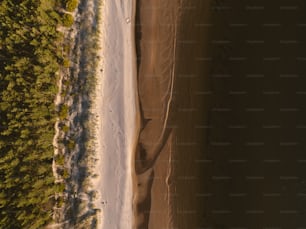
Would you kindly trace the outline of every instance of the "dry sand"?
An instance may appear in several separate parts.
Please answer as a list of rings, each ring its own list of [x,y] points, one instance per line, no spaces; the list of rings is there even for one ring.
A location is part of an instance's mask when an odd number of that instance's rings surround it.
[[[95,188],[98,192],[96,204],[97,208],[101,209],[101,214],[98,220],[98,228],[109,229],[118,228],[132,228],[133,219],[132,214],[132,157],[139,127],[137,91],[136,86],[136,65],[135,52],[134,27],[135,1],[131,0],[114,0],[110,1],[104,1],[100,14],[102,18],[99,27],[100,33],[100,52],[102,59],[97,69],[98,75],[95,107],[98,120],[97,131],[97,150],[98,162],[96,166],[97,178],[94,182]]]

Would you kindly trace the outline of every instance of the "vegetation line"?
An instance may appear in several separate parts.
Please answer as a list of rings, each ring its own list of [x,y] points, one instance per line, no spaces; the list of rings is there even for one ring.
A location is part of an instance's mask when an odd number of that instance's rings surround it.
[[[56,134],[54,139],[55,147],[55,159],[53,165],[53,170],[58,183],[63,184],[63,192],[58,197],[60,205],[54,208],[54,216],[55,222],[63,228],[93,228],[96,223],[96,210],[93,203],[95,196],[95,192],[90,182],[95,175],[92,170],[95,160],[94,142],[93,142],[95,119],[91,108],[94,98],[96,69],[96,65],[99,58],[97,55],[97,41],[98,37],[96,25],[98,20],[98,10],[101,2],[97,0],[80,0],[77,10],[74,15],[76,20],[72,27],[65,34],[66,39],[69,44],[70,50],[68,58],[70,63],[69,72],[63,72],[61,80],[59,82],[60,89],[56,100],[57,108],[59,114],[56,125]]]

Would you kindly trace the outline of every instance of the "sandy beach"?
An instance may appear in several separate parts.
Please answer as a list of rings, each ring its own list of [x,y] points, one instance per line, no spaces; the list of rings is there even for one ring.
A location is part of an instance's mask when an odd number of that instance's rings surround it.
[[[97,139],[100,158],[97,168],[98,177],[95,188],[99,191],[97,207],[101,209],[99,228],[107,229],[118,228],[156,229],[231,228],[235,227],[254,228],[284,225],[292,228],[305,222],[298,213],[302,208],[302,197],[295,194],[303,192],[305,185],[305,169],[301,167],[305,161],[302,142],[305,127],[303,105],[305,78],[295,71],[303,70],[304,50],[296,46],[303,33],[304,24],[298,24],[303,14],[296,9],[261,1],[263,8],[248,5],[244,2],[188,0],[149,0],[121,1],[106,1],[100,14],[104,16],[101,25],[101,55],[104,57],[98,70],[101,71],[97,93],[98,135]],[[287,216],[280,219],[280,214]],[[287,13],[281,16],[280,11]],[[300,7],[306,5],[299,2]]]
[[[101,228],[132,228],[143,229],[174,228],[174,213],[173,196],[174,185],[173,174],[173,155],[176,148],[175,135],[176,118],[173,112],[176,61],[177,27],[180,5],[179,1],[146,1],[137,0],[123,3],[119,1],[106,2],[102,9],[103,21],[101,25],[101,52],[104,57],[99,68],[101,78],[98,79],[97,100],[97,113],[99,117],[98,136],[98,147],[101,157],[97,166],[99,176],[96,189],[101,191],[96,205],[102,210],[100,222]],[[137,36],[134,38],[134,28]],[[132,6],[137,8],[128,8]]]
[[[167,225],[170,213],[167,181],[170,171],[169,163],[171,148],[170,132],[167,125],[169,119],[170,103],[172,99],[174,58],[176,8],[172,8],[172,2],[151,1],[147,4],[136,3],[141,8],[142,28],[144,33],[143,42],[135,43],[135,11],[136,1],[114,1],[105,3],[101,8],[102,21],[99,27],[101,32],[100,44],[102,57],[97,72],[98,76],[97,85],[95,111],[98,122],[97,129],[97,148],[98,162],[96,166],[98,176],[94,183],[98,192],[96,206],[101,212],[99,219],[99,228],[147,228],[149,223],[151,228],[159,228],[158,224],[154,223],[158,217],[165,217],[163,225]],[[135,44],[141,44],[142,48],[142,57],[143,63],[136,65],[136,51]],[[139,160],[139,146],[148,151],[143,159]],[[164,24],[158,26],[157,18],[161,16],[168,19]],[[163,150],[162,163],[154,163]],[[153,179],[153,202],[151,207],[151,189]],[[154,179],[153,170],[158,176],[165,177],[162,179]],[[140,93],[141,109],[138,108],[138,93]],[[150,223],[148,212],[158,212],[150,216]],[[163,36],[164,42],[159,41]]]
[[[97,71],[98,73],[96,97],[96,114],[98,119],[97,132],[97,149],[98,163],[96,166],[98,177],[94,184],[98,192],[96,206],[101,212],[98,221],[98,228],[106,229],[133,228],[132,205],[132,157],[139,126],[136,81],[136,64],[135,53],[134,30],[135,1],[117,1],[104,1],[100,14],[102,18],[99,26],[100,36],[100,53],[102,58]]]

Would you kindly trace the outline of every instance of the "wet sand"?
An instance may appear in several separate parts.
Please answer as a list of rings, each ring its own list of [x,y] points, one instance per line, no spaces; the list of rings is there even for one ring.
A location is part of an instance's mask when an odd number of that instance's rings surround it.
[[[136,24],[138,62],[138,77],[140,104],[142,111],[142,124],[136,160],[137,181],[139,186],[136,192],[143,195],[143,200],[135,198],[135,217],[139,229],[152,228],[183,229],[206,228],[302,228],[306,226],[305,213],[306,167],[305,140],[306,94],[305,59],[306,47],[303,42],[306,38],[305,27],[305,2],[296,0],[290,1],[221,1],[185,0],[179,1],[168,1],[146,1],[145,5],[138,1],[136,22],[140,22],[141,28]],[[163,129],[169,96],[169,82],[173,72],[174,78],[173,93],[166,130]],[[178,12],[175,20],[170,19],[174,12]],[[170,4],[171,10],[161,4]],[[162,16],[162,12],[167,12],[168,17]],[[161,28],[168,28],[163,33]],[[159,6],[159,10],[151,10]]]
[[[142,128],[140,134],[138,155],[136,162],[137,181],[139,185],[136,192],[143,195],[143,199],[138,198],[134,203],[137,207],[135,217],[138,227],[142,229],[148,228],[152,229],[167,228],[195,228],[199,223],[198,216],[201,216],[201,212],[197,211],[197,203],[196,194],[199,185],[198,178],[201,164],[194,162],[203,151],[202,142],[205,132],[202,127],[205,120],[205,106],[206,102],[202,97],[208,84],[204,83],[207,70],[202,64],[202,55],[207,52],[207,27],[200,24],[208,21],[208,2],[196,1],[192,4],[184,1],[168,1],[153,1],[144,5],[142,1],[138,1],[136,19],[137,25],[136,29],[138,64],[138,78],[140,105],[142,113]],[[169,88],[171,77],[173,77],[173,89],[171,98]],[[170,99],[170,103],[169,112],[166,106]],[[168,111],[168,120],[164,120]]]
[[[167,184],[167,178],[171,171],[170,163],[172,139],[172,128],[167,128],[171,118],[171,103],[173,95],[175,60],[176,30],[176,24],[178,9],[178,1],[172,0],[138,0],[136,12],[136,38],[138,62],[138,91],[140,103],[141,117],[141,124],[135,161],[136,179],[136,187],[134,200],[135,228],[139,229],[152,228],[171,228],[171,208],[169,196],[168,197],[169,188]]]

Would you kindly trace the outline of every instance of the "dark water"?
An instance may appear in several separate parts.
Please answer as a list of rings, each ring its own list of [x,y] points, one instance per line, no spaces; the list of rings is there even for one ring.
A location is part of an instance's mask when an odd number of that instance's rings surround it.
[[[170,185],[171,193],[171,204],[174,228],[182,229],[207,228],[221,229],[226,228],[306,228],[306,83],[306,2],[299,0],[240,0],[183,0],[175,2],[178,9],[175,61],[175,81],[170,120],[167,126],[172,132],[167,137],[173,149],[169,154],[169,146],[161,151],[158,158],[166,159],[168,154],[172,159],[172,175],[170,179],[157,185],[153,177],[153,187],[150,193],[151,201],[143,211],[156,223],[146,224],[148,228],[167,228],[163,210],[165,206],[156,196],[165,191],[165,184]],[[163,166],[157,158],[153,169],[161,180],[165,179],[168,164]],[[162,23],[164,19],[160,16],[156,23]],[[152,213],[161,212],[152,217]]]
[[[206,167],[205,161],[207,137],[207,123],[209,118],[210,100],[210,84],[208,76],[210,64],[207,60],[210,51],[208,46],[210,17],[209,12],[209,1],[183,1],[181,9],[181,15],[178,24],[179,30],[177,38],[176,75],[175,82],[175,95],[173,103],[173,110],[175,114],[176,125],[174,142],[175,148],[173,155],[174,178],[173,179],[174,186],[173,190],[173,199],[175,216],[174,223],[175,228],[188,228],[192,229],[204,225],[206,204],[204,196],[205,194],[204,184],[209,180],[209,174],[202,174],[202,169]]]
[[[185,0],[182,4],[177,41],[175,95],[172,109],[176,126],[173,141],[175,148],[173,155],[174,174],[173,181],[174,218],[175,228],[185,229],[202,228],[306,228],[306,85],[306,10],[305,1],[291,0],[248,0],[243,1],[231,0],[210,1],[206,0]]]

